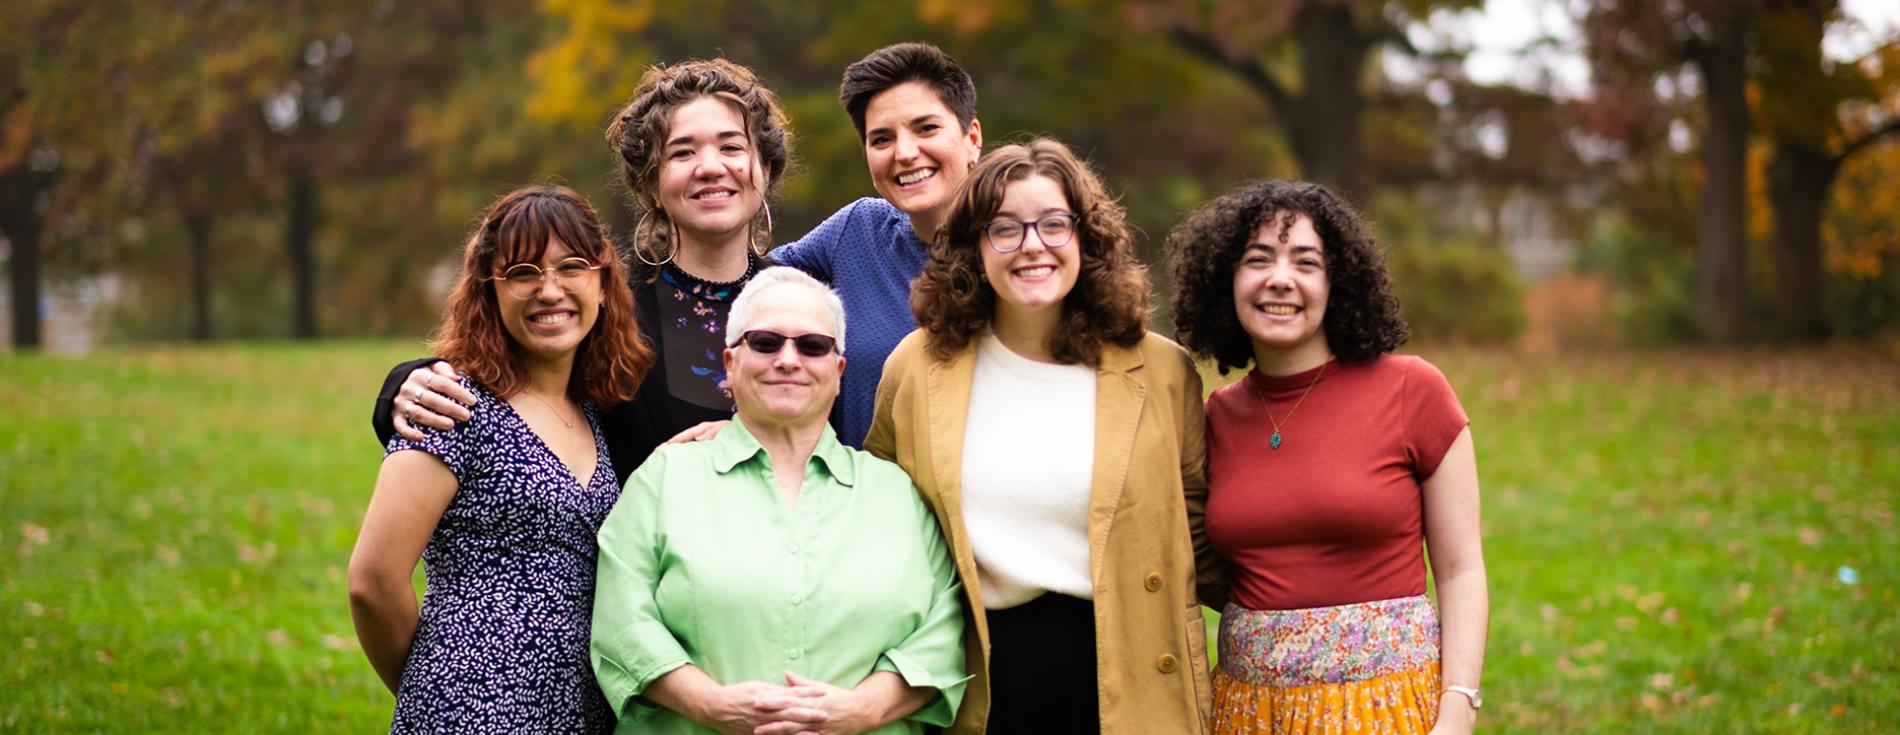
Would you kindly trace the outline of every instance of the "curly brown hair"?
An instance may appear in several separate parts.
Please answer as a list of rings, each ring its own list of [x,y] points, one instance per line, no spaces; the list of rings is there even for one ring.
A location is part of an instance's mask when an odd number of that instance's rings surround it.
[[[673,111],[704,96],[724,100],[738,110],[753,152],[752,165],[763,166],[766,205],[761,207],[762,227],[753,228],[753,250],[762,255],[771,245],[769,200],[792,165],[793,138],[786,115],[776,95],[764,85],[751,69],[723,58],[708,60],[689,60],[670,65],[655,65],[644,72],[629,102],[618,109],[604,136],[616,155],[621,184],[632,203],[644,214],[633,236],[633,246],[645,261],[659,262],[672,257],[676,229],[657,199],[658,178]]]
[[[1298,216],[1308,217],[1321,239],[1329,289],[1323,328],[1329,350],[1342,361],[1365,362],[1390,352],[1409,339],[1409,329],[1399,314],[1400,302],[1390,281],[1383,252],[1362,214],[1321,184],[1270,180],[1247,182],[1191,212],[1171,230],[1165,241],[1174,292],[1172,304],[1178,341],[1198,357],[1215,359],[1222,372],[1249,366],[1254,360],[1252,339],[1240,325],[1235,305],[1233,279],[1242,254],[1262,225],[1271,219],[1286,228]]]
[[[1135,255],[1125,212],[1094,171],[1058,140],[1040,138],[1001,147],[984,156],[955,192],[949,215],[930,247],[930,258],[912,288],[911,307],[919,326],[927,333],[930,350],[940,359],[947,359],[991,327],[997,295],[985,278],[980,247],[983,229],[1000,209],[1007,185],[1038,174],[1061,185],[1077,218],[1075,242],[1080,249],[1080,270],[1076,283],[1062,303],[1062,320],[1048,346],[1058,363],[1098,365],[1103,342],[1129,347],[1143,340],[1150,311],[1146,268]]]
[[[491,205],[466,245],[461,279],[449,297],[433,346],[434,352],[495,394],[508,398],[528,385],[526,367],[513,337],[507,333],[500,312],[494,279],[507,264],[540,261],[551,238],[558,239],[577,255],[600,265],[602,302],[599,317],[577,351],[566,392],[575,400],[590,399],[603,410],[630,400],[655,358],[639,331],[626,271],[597,213],[581,196],[567,187],[542,185],[514,190]]]

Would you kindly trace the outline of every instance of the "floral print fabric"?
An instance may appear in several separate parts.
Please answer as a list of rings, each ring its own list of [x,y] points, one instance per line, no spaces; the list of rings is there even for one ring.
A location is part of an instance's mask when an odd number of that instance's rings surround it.
[[[1352,733],[1426,733],[1436,718],[1439,692],[1439,623],[1430,601],[1423,595],[1339,606],[1259,612],[1231,604],[1222,614],[1219,636],[1219,666],[1213,677],[1215,734],[1325,735]]]

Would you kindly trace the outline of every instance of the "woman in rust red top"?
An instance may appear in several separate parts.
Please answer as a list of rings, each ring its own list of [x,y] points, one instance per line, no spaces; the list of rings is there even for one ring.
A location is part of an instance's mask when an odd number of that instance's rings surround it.
[[[1488,620],[1488,595],[1479,534],[1478,483],[1469,421],[1443,374],[1421,358],[1388,354],[1408,337],[1378,247],[1358,213],[1319,184],[1270,181],[1244,185],[1191,213],[1168,237],[1178,338],[1192,351],[1226,369],[1254,367],[1243,380],[1215,391],[1207,401],[1209,502],[1205,521],[1211,543],[1232,564],[1231,602],[1223,612],[1214,687],[1215,733],[1470,733],[1481,698],[1478,691]],[[1439,598],[1436,610],[1426,595],[1427,548]]]

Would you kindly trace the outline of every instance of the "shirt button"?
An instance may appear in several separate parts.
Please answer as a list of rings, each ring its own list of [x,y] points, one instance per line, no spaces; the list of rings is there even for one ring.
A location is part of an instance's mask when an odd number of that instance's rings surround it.
[[[799,553],[800,547],[796,544],[790,544],[787,548],[788,552],[795,555]]]
[[[1159,573],[1150,573],[1146,578],[1144,582],[1145,588],[1151,592],[1156,592],[1160,590],[1163,584],[1163,579]]]
[[[1157,668],[1161,673],[1168,674],[1174,673],[1178,667],[1178,661],[1176,657],[1171,654],[1164,654],[1157,659]]]
[[[786,649],[786,656],[791,659],[798,659],[802,654],[802,649],[794,647]]]
[[[793,594],[788,597],[790,603],[794,605],[798,605],[802,603],[803,599],[802,595],[797,594]]]

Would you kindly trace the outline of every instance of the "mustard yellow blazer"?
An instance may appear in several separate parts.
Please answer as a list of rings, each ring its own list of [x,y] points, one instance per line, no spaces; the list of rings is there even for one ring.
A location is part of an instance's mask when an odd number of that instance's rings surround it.
[[[1199,376],[1184,350],[1167,338],[1150,333],[1133,349],[1106,345],[1097,372],[1096,434],[1088,524],[1098,667],[1098,692],[1104,733],[1206,733],[1211,705],[1203,618],[1196,598],[1198,582],[1210,604],[1220,604],[1220,567],[1207,543],[1202,524],[1206,495],[1203,403]],[[946,362],[930,354],[923,331],[913,331],[895,348],[885,365],[865,449],[906,469],[942,526],[966,594],[965,658],[973,677],[950,733],[982,733],[989,713],[989,634],[977,569],[964,525],[960,489],[963,443],[975,358],[975,342]],[[1197,557],[1204,571],[1197,578]]]

